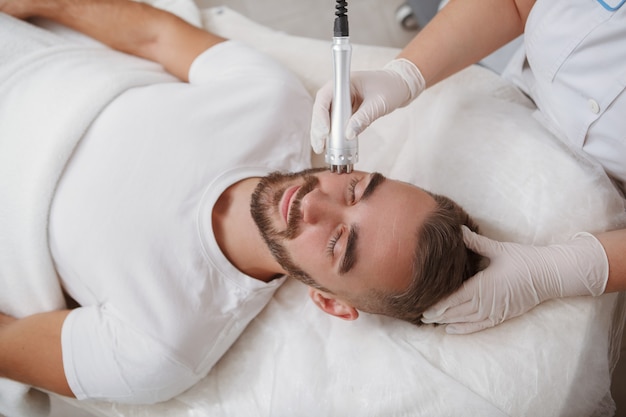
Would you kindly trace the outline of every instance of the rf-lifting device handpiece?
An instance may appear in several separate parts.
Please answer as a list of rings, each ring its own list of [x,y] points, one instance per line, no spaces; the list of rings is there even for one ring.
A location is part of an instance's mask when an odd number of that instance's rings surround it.
[[[345,136],[345,132],[348,121],[352,113],[352,107],[350,91],[350,68],[352,48],[349,41],[349,28],[347,14],[347,1],[337,0],[334,24],[334,32],[332,46],[334,77],[333,99],[331,111],[331,126],[330,133],[326,141],[326,148],[325,161],[331,172],[344,173],[351,173],[354,165],[358,160],[358,138],[348,140]]]

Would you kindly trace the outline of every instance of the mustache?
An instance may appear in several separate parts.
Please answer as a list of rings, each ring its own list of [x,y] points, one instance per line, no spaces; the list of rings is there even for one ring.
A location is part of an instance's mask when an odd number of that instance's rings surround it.
[[[302,199],[319,184],[319,180],[316,176],[307,175],[303,177],[304,183],[297,192],[292,203],[292,206],[287,221],[287,227],[285,231],[280,233],[284,239],[293,239],[299,234],[299,230],[302,219],[301,206]]]

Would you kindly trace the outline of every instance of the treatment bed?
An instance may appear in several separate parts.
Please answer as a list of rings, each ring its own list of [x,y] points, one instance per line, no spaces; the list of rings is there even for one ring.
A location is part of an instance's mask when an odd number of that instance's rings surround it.
[[[553,300],[497,327],[469,335],[447,335],[443,327],[413,325],[380,316],[363,314],[356,322],[346,322],[324,314],[310,302],[304,285],[290,279],[202,382],[170,401],[153,405],[137,406],[56,398],[101,417],[246,416],[375,416],[567,416],[610,417],[616,409],[610,394],[611,373],[617,361],[626,311],[623,293]],[[625,200],[596,163],[570,150],[535,120],[533,103],[498,75],[476,65],[427,90],[417,101],[374,123],[360,138],[360,161],[355,168],[379,171],[390,177],[405,180],[455,199],[476,219],[485,235],[500,240],[542,244],[564,240],[577,231],[602,231],[626,225]],[[295,72],[312,94],[331,77],[330,42],[295,37],[266,28],[225,7],[197,10],[191,1],[152,1],[224,37],[241,40],[272,56]],[[352,69],[379,68],[395,56],[397,49],[354,45]],[[40,24],[49,31],[64,31],[47,21]],[[45,408],[45,399],[35,395],[30,399]],[[317,156],[312,156],[316,165],[322,163]]]

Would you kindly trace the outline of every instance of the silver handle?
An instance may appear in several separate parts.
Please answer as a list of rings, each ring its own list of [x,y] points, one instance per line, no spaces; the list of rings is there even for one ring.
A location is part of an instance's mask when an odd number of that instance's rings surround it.
[[[358,137],[351,140],[345,139],[345,130],[349,119],[352,114],[352,108],[350,92],[350,65],[352,48],[349,42],[349,37],[333,37],[332,49],[334,74],[334,93],[331,112],[331,130],[327,139],[325,161],[332,172],[340,173],[344,172],[348,173],[352,172],[354,163],[358,162]]]

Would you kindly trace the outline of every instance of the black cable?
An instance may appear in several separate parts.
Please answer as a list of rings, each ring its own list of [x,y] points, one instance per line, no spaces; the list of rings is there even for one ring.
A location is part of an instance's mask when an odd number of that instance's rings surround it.
[[[349,28],[347,14],[347,1],[343,0],[337,0],[335,10],[336,8],[335,15],[336,17],[334,23],[334,37],[345,37],[349,36]]]

